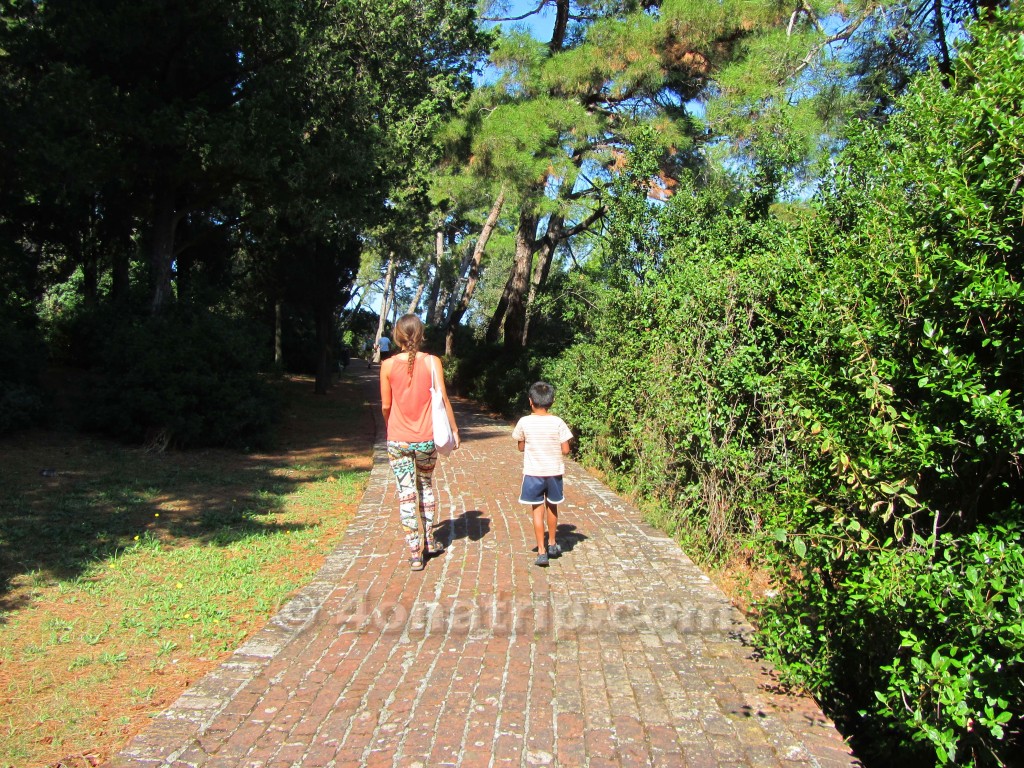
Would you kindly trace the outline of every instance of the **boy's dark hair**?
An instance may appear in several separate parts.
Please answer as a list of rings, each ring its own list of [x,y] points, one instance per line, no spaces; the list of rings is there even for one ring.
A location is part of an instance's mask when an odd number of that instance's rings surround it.
[[[538,381],[529,388],[529,396],[530,400],[536,407],[547,409],[553,404],[555,391],[553,386],[543,381]]]

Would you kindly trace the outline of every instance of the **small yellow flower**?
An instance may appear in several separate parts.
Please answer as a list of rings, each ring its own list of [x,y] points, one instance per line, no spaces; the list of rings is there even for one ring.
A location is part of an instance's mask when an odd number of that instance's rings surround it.
[[[141,538],[137,535],[135,537],[134,535],[134,540],[137,541]]]
[[[183,588],[183,584],[181,582],[177,582],[179,583],[176,583],[176,589],[181,589]]]
[[[111,569],[116,569],[116,563],[112,562],[107,566]]]
[[[160,513],[155,513],[154,516],[158,518],[160,515]]]

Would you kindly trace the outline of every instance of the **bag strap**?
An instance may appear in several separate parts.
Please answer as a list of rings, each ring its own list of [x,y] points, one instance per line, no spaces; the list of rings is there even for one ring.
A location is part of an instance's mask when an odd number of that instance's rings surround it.
[[[428,364],[430,367],[431,383],[432,389],[438,390],[437,379],[436,367],[434,362],[437,358],[435,357],[437,356],[429,355],[427,357]]]

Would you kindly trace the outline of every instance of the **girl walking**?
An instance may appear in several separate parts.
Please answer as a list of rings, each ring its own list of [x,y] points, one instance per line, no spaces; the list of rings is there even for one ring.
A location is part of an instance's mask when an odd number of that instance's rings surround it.
[[[431,480],[438,456],[433,441],[431,409],[431,368],[441,391],[457,449],[460,443],[459,433],[444,382],[442,365],[439,358],[419,352],[424,336],[423,326],[417,314],[408,314],[400,318],[394,329],[394,338],[401,352],[381,362],[380,383],[383,416],[387,427],[387,447],[390,465],[395,475],[398,493],[400,522],[404,528],[411,570],[423,570],[425,554],[439,554],[444,546],[435,539],[433,528],[435,501]],[[422,519],[424,536],[420,535],[420,520]]]

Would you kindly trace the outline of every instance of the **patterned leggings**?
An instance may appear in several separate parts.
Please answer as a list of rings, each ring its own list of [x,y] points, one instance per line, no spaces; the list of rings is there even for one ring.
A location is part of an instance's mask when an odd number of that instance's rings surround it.
[[[429,534],[434,521],[435,501],[432,486],[432,477],[437,458],[437,453],[433,442],[408,443],[388,441],[387,446],[389,462],[395,476],[399,502],[400,522],[406,530],[406,541],[411,552],[420,553],[421,545],[418,506],[422,513],[425,533]],[[420,499],[417,506],[417,491]]]

